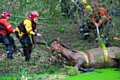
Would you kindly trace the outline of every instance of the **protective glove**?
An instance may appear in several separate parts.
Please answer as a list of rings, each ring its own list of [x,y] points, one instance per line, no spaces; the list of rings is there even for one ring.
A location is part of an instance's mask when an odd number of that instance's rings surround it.
[[[13,32],[15,35],[17,31],[14,29]]]
[[[37,33],[37,36],[41,37],[42,35],[39,33]]]
[[[35,32],[38,32],[38,29],[35,29]]]
[[[99,26],[96,22],[95,25],[96,27],[100,27]]]

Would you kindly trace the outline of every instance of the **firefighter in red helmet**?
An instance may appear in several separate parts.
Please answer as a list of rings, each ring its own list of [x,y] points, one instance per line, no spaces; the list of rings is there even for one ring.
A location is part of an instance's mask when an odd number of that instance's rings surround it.
[[[6,47],[7,58],[9,59],[13,59],[12,52],[12,48],[13,46],[14,50],[16,50],[16,46],[14,42],[14,40],[12,36],[10,36],[10,33],[15,33],[15,30],[12,26],[9,21],[10,16],[10,12],[6,11],[5,11],[3,12],[2,12],[0,20],[0,42],[4,44]]]
[[[93,24],[97,27],[99,27],[101,34],[102,39],[103,38],[106,45],[107,46],[109,46],[109,26],[111,22],[111,16],[109,14],[108,10],[104,7],[103,6],[99,7],[99,5],[97,1],[94,1],[93,4],[94,11],[92,15],[92,20]],[[102,30],[103,26],[105,30],[102,31]],[[104,25],[105,25],[105,26],[104,27]],[[103,31],[104,31],[104,32],[103,33]],[[106,34],[103,34],[104,33]]]
[[[30,12],[30,14],[28,18],[23,19],[17,27],[16,28],[16,32],[18,33],[16,33],[19,40],[22,45],[23,50],[26,62],[27,61],[29,61],[31,56],[32,49],[33,43],[32,43],[30,38],[29,35],[36,36],[41,36],[41,34],[37,32],[36,26],[36,22],[37,22],[39,17],[39,13],[37,11],[34,11]]]

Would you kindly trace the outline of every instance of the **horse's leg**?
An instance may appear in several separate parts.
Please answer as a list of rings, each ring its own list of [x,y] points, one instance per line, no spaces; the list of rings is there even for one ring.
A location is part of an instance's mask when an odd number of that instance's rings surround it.
[[[78,70],[85,72],[91,72],[95,70],[92,68],[83,68],[82,66],[85,62],[85,60],[83,59],[78,59],[78,60],[75,66]]]
[[[81,68],[82,64],[84,64],[85,60],[81,58],[79,58],[75,66],[78,70]]]
[[[62,64],[62,59],[60,54],[56,54],[55,57],[56,58],[55,63],[60,64]]]
[[[84,72],[90,72],[94,71],[94,68],[82,68],[81,66],[80,70]]]
[[[56,63],[61,64],[59,65],[64,65],[68,64],[68,61],[60,54],[58,54],[54,57],[56,57]]]

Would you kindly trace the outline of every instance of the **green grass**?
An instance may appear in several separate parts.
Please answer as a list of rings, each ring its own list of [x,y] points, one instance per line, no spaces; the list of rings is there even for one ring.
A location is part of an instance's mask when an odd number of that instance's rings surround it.
[[[53,79],[56,80],[120,80],[120,69],[112,68],[104,68],[102,69],[95,69],[95,71],[93,72],[83,73],[79,74],[76,76],[69,76],[65,78],[57,79]],[[59,76],[58,74],[35,74],[32,76],[28,74],[29,78],[29,80],[33,80],[31,79],[38,80],[40,78],[44,79],[45,77],[54,76],[56,75]],[[0,76],[0,80],[19,80],[14,76],[15,77],[11,76],[2,76],[1,78]]]
[[[105,68],[103,69],[95,69],[95,71],[93,72],[91,72],[80,74],[76,76],[69,77],[62,79],[59,80],[120,80],[120,70],[118,70],[114,68]]]
[[[0,75],[0,80],[17,80],[17,78],[9,76],[4,76],[6,77],[2,76],[2,78]]]

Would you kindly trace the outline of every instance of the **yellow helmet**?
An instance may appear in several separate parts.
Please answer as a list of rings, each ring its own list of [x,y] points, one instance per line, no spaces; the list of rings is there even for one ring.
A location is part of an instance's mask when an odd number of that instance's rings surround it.
[[[93,10],[91,6],[90,5],[86,5],[86,9],[88,9],[92,11]]]
[[[87,0],[70,0],[74,3],[78,2],[82,2],[86,4],[87,4]]]
[[[88,4],[87,1],[88,0],[82,0],[83,3]]]

